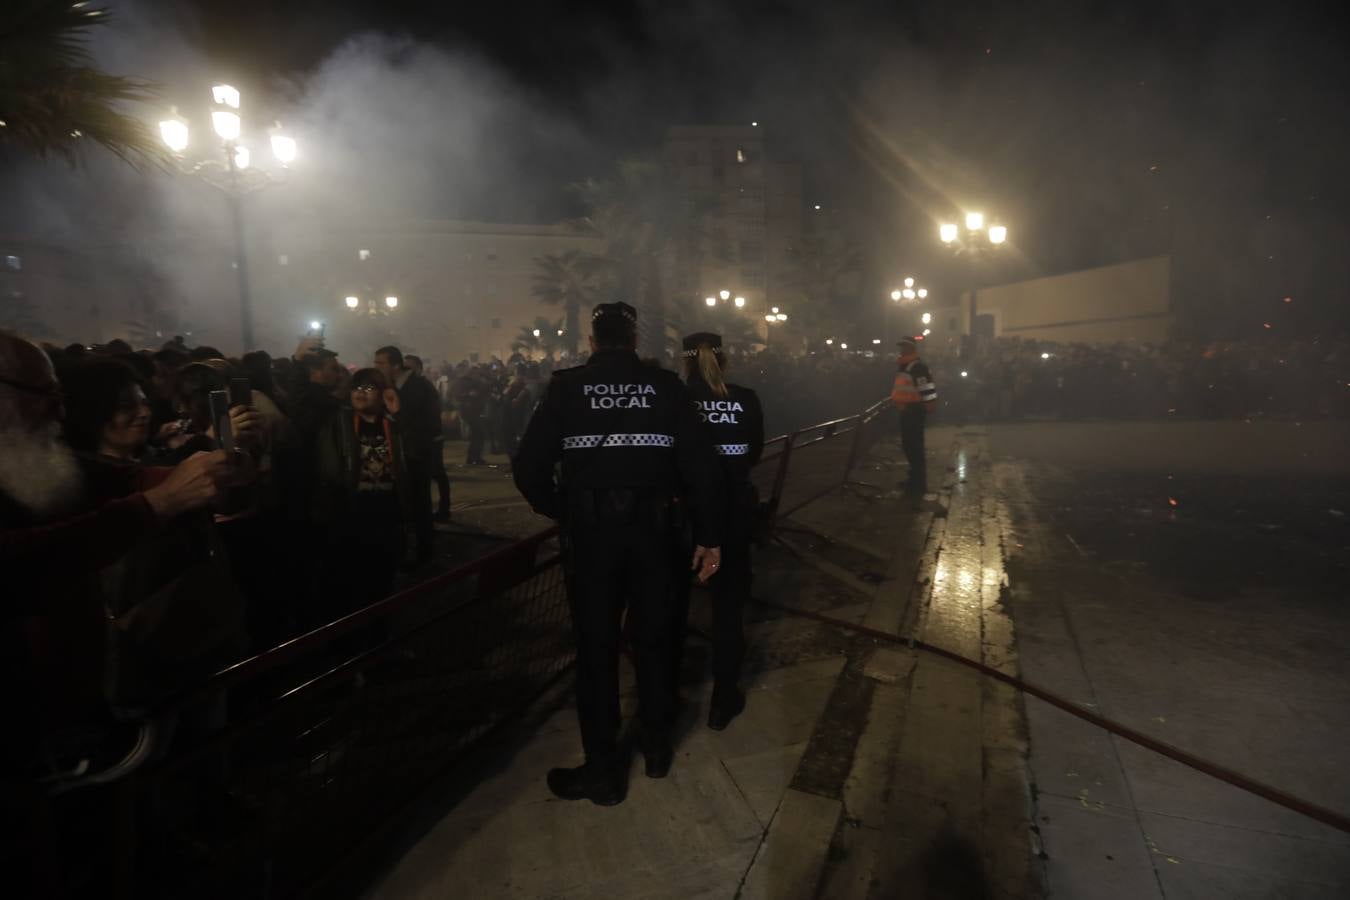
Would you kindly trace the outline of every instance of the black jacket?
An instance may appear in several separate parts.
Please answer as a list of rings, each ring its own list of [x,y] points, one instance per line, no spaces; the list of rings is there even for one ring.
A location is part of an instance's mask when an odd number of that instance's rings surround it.
[[[432,455],[432,443],[441,433],[441,408],[439,395],[434,385],[423,376],[412,372],[398,391],[400,409],[395,418],[399,421],[405,446],[404,452],[409,459],[422,460]]]
[[[728,397],[720,397],[700,378],[690,378],[688,389],[695,408],[721,461],[728,483],[739,484],[748,481],[751,469],[761,457],[764,444],[763,412],[756,391],[733,384],[728,384]]]
[[[670,498],[681,492],[692,499],[696,542],[706,547],[720,546],[725,502],[721,468],[684,385],[673,372],[646,365],[631,351],[603,351],[592,354],[589,364],[556,372],[522,439],[512,472],[518,488],[536,511],[555,519],[561,516],[553,465],[562,460],[562,485],[567,493],[620,488],[645,490]]]

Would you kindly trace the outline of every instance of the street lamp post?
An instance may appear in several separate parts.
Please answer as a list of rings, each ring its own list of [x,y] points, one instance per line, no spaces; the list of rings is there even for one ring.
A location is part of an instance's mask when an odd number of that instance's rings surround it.
[[[942,242],[951,249],[958,258],[963,257],[970,260],[968,279],[970,287],[970,322],[968,332],[972,351],[977,340],[976,325],[978,310],[977,302],[978,278],[977,263],[983,255],[995,251],[1007,242],[1008,228],[1000,223],[986,226],[984,213],[968,212],[965,216],[964,235],[955,223],[942,223],[939,228],[939,236]]]
[[[198,177],[224,194],[229,208],[235,252],[235,264],[239,297],[241,338],[244,352],[255,347],[250,283],[248,275],[242,199],[247,194],[285,180],[285,172],[297,155],[297,145],[294,139],[280,132],[279,122],[269,137],[274,158],[280,165],[280,172],[271,173],[255,165],[249,147],[241,142],[240,93],[233,86],[222,84],[212,87],[213,107],[210,116],[212,128],[221,142],[222,158],[209,157],[189,164],[183,156],[190,143],[190,131],[187,123],[176,115],[159,123],[161,138],[172,153],[181,172]]]
[[[382,316],[386,316],[397,310],[400,302],[399,297],[392,295],[384,296],[384,301],[382,306],[372,297],[366,301],[366,311],[368,316],[373,319]],[[343,300],[347,309],[359,315],[362,302],[361,297],[354,295],[349,295]]]
[[[893,305],[898,306],[908,303],[910,304],[928,298],[928,289],[918,285],[914,277],[905,277],[902,282],[903,287],[892,290],[889,295]],[[891,338],[891,307],[887,306],[884,321],[884,341],[886,346],[890,346]]]
[[[781,311],[779,307],[776,306],[771,308],[771,312],[765,315],[766,327],[765,333],[766,337],[765,343],[766,349],[770,346],[770,337],[772,327],[776,324],[784,324],[787,320],[787,315]]]

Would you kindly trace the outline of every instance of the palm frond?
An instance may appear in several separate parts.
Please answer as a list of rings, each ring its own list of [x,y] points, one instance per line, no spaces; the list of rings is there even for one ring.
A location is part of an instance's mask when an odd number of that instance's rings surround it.
[[[143,80],[104,73],[93,67],[88,47],[88,29],[108,21],[107,10],[65,0],[16,0],[0,16],[0,147],[12,147],[41,158],[60,157],[72,166],[78,164],[82,147],[93,141],[132,166],[166,163],[167,153],[145,122],[119,110],[126,103],[150,103],[156,99],[154,87]]]

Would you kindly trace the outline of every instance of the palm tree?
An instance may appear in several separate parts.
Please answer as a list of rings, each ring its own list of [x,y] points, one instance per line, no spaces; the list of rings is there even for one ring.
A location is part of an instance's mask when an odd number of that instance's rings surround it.
[[[618,298],[635,298],[640,312],[640,333],[645,354],[663,358],[667,349],[665,279],[661,278],[663,266],[693,264],[698,247],[702,212],[708,202],[677,183],[665,165],[655,160],[628,160],[620,162],[615,177],[606,181],[591,179],[574,186],[588,212],[583,222],[606,239],[610,272]]]
[[[563,339],[566,335],[563,320],[550,320],[544,317],[537,317],[531,324],[523,326],[511,345],[512,351],[526,351],[531,354],[538,350],[550,357],[563,346]]]
[[[563,306],[564,311],[562,343],[572,357],[576,357],[581,330],[581,311],[583,307],[593,305],[601,292],[596,280],[606,265],[606,261],[591,254],[574,249],[559,254],[550,254],[535,258],[536,268],[532,292],[543,304]]]
[[[856,300],[854,281],[861,276],[863,269],[863,254],[855,244],[838,235],[827,237],[807,237],[800,242],[795,259],[799,276],[798,285],[801,301],[793,305],[800,322],[809,329],[829,328],[833,324],[849,320],[857,311],[848,308],[850,300]]]
[[[144,122],[117,110],[125,102],[145,103],[155,99],[151,85],[141,80],[108,74],[95,69],[88,48],[88,29],[108,22],[108,10],[69,0],[8,0],[0,13],[0,147],[10,146],[40,158],[58,156],[75,166],[80,146],[92,140],[132,165],[165,160],[164,149]]]

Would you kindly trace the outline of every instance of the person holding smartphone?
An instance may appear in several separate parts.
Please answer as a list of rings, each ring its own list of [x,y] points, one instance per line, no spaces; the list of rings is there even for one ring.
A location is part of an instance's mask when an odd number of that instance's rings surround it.
[[[402,430],[391,414],[398,410],[398,396],[381,372],[369,367],[353,374],[347,403],[325,421],[317,438],[313,463],[318,486],[310,514],[328,536],[321,577],[322,583],[313,625],[319,625],[389,596],[403,551],[405,522],[409,521],[410,484]]]

